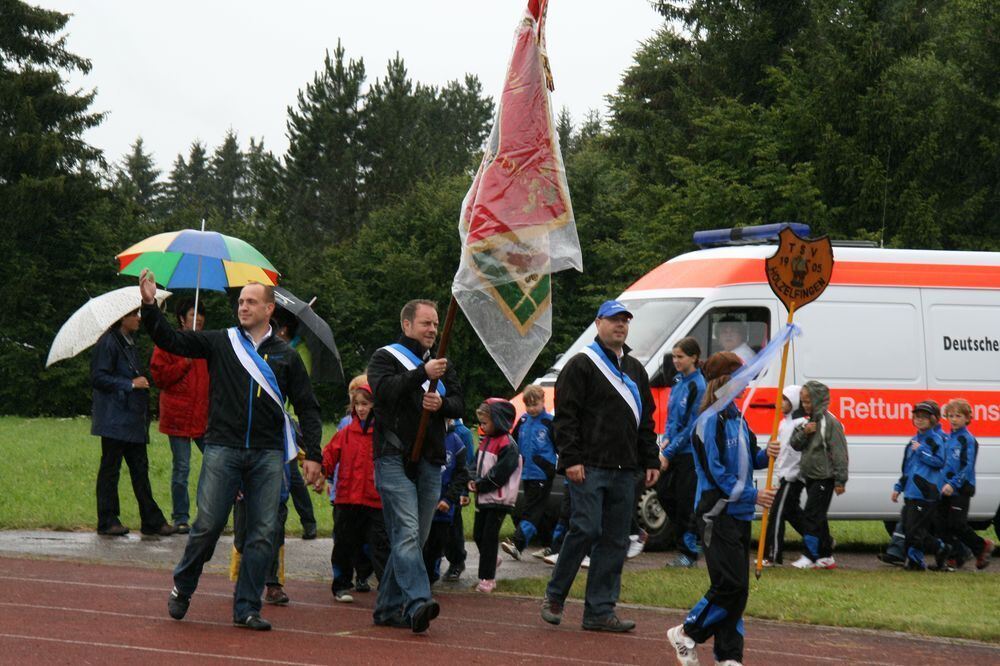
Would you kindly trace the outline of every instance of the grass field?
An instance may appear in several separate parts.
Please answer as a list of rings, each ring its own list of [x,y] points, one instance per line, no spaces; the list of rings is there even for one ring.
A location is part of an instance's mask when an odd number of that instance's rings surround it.
[[[785,568],[768,570],[760,583],[752,582],[748,614],[757,617],[808,623],[896,630],[938,636],[948,636],[1000,642],[1000,577],[959,571],[954,574],[908,574],[898,570],[808,572]],[[0,529],[94,530],[96,526],[95,483],[100,454],[99,439],[89,434],[90,418],[34,419],[0,416],[0,478],[5,482],[0,497]],[[622,584],[622,602],[686,609],[708,588],[705,570],[662,570],[625,573]],[[874,551],[885,545],[888,536],[878,521],[837,521],[830,526],[840,549]],[[169,487],[171,456],[166,437],[158,433],[153,424],[149,448],[150,476],[155,498],[169,517],[171,505]],[[140,522],[124,464],[120,486],[123,524],[137,529]],[[501,581],[500,591],[542,597],[545,579]],[[328,536],[332,529],[332,513],[325,497],[311,493],[321,536]],[[201,455],[194,449],[190,485],[193,506]],[[286,530],[294,536],[302,531],[293,509]],[[472,535],[472,507],[465,507],[465,533]],[[580,598],[586,575],[579,576],[572,595]],[[324,443],[333,433],[334,425],[325,426]],[[501,533],[508,536],[514,528],[507,520]],[[792,531],[790,550],[796,548]]]
[[[752,578],[746,614],[754,617],[803,623],[900,631],[931,636],[965,638],[1000,643],[1000,581],[996,575],[963,571],[950,574],[913,573],[887,568],[869,571],[802,571],[789,567],[767,570],[759,583]],[[705,568],[695,570],[667,569],[623,573],[621,593],[621,602],[688,610],[704,594],[709,584]],[[500,580],[499,591],[543,598],[547,579]],[[572,588],[571,597],[582,598],[587,576],[581,572]]]

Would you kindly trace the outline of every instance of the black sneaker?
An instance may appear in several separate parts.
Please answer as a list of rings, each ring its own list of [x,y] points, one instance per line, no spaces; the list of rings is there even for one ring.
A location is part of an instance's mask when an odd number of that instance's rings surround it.
[[[360,593],[367,593],[371,592],[371,586],[368,579],[358,579],[354,586],[354,591]]]
[[[269,631],[272,627],[270,623],[257,614],[251,614],[241,619],[234,620],[234,626],[240,628],[244,628],[256,631]]]
[[[129,532],[130,529],[119,523],[104,529],[98,529],[98,534],[106,536],[126,536]]]
[[[460,580],[461,576],[465,569],[464,563],[457,565],[451,565],[441,579],[448,582],[456,582]]]
[[[314,523],[309,525],[304,525],[303,527],[302,540],[313,540],[317,538],[317,527]]]
[[[582,625],[583,630],[596,631],[600,631],[616,633],[622,633],[632,631],[636,625],[634,621],[621,619],[614,613],[604,618],[596,619],[584,619]]]
[[[398,612],[385,618],[378,618],[374,619],[374,624],[377,626],[381,626],[393,628],[402,628],[409,629],[411,626],[409,622],[401,612]]]
[[[414,633],[422,633],[428,629],[431,621],[438,617],[440,611],[440,607],[437,601],[432,599],[418,607],[413,613],[410,622],[411,628]]]
[[[881,553],[877,555],[877,559],[882,563],[894,566],[902,566],[906,563],[904,558],[900,558],[887,552],[885,553]]]
[[[541,618],[548,623],[555,625],[559,625],[561,621],[563,613],[563,604],[547,597],[543,601],[541,608]]]
[[[169,615],[174,619],[181,620],[185,616],[190,604],[190,596],[186,595],[180,594],[175,586],[169,595],[167,606]]]

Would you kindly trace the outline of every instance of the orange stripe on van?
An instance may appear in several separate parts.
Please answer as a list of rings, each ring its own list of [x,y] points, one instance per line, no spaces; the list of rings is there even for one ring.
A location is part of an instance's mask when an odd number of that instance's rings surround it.
[[[831,285],[860,285],[909,287],[1000,288],[1000,266],[954,265],[841,261],[835,263],[831,281]],[[711,288],[741,284],[766,283],[763,258],[718,258],[689,260],[663,264],[645,275],[629,287],[627,291],[678,288]]]

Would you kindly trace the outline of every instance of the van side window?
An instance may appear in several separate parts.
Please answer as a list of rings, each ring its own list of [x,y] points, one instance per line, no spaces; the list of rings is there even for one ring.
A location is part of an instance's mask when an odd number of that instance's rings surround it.
[[[746,361],[759,351],[770,340],[770,311],[767,307],[729,306],[710,309],[695,325],[689,334],[697,339],[703,351],[703,359],[719,351],[730,351],[738,354]]]

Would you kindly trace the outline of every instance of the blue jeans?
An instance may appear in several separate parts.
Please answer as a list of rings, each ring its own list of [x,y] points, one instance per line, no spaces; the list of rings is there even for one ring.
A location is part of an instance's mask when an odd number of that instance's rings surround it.
[[[375,459],[375,474],[376,486],[382,498],[384,521],[390,544],[390,555],[383,575],[379,583],[376,605],[373,616],[376,622],[381,622],[400,612],[409,618],[417,607],[431,599],[430,586],[423,558],[423,546],[429,534],[434,513],[441,491],[441,468],[421,459],[415,481],[409,480],[404,471],[402,458],[397,455],[385,455]]]
[[[168,436],[172,454],[172,465],[171,490],[173,511],[172,516],[174,524],[189,523],[190,513],[190,503],[188,489],[188,482],[190,470],[191,438],[175,436]],[[204,451],[203,438],[194,438],[195,443],[200,451]]]
[[[635,505],[636,470],[603,469],[587,466],[583,483],[569,483],[568,487],[572,506],[568,531],[562,544],[556,564],[546,590],[546,597],[564,603],[585,556],[589,555],[591,559],[587,580],[584,615],[584,620],[601,620],[613,614],[620,592],[621,574],[627,551],[631,515]]]
[[[272,556],[273,541],[276,535],[281,488],[284,471],[283,451],[237,448],[209,444],[205,447],[197,497],[198,511],[181,560],[174,571],[174,583],[180,594],[191,595],[195,592],[205,563],[211,559],[218,540],[226,524],[237,493],[242,486],[246,508],[246,534],[234,597],[234,619],[242,619],[261,610],[261,599]]]

